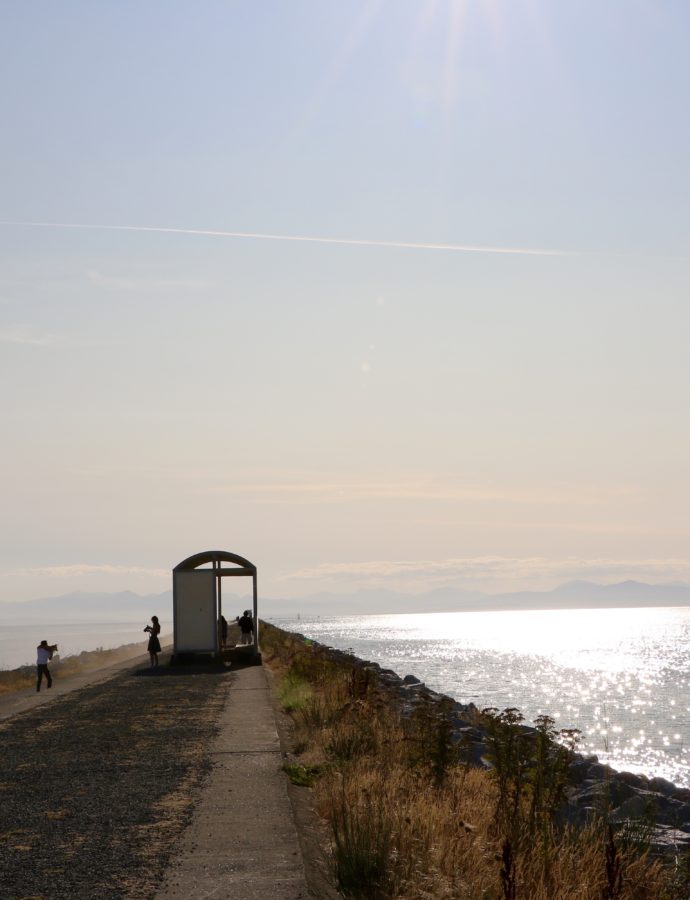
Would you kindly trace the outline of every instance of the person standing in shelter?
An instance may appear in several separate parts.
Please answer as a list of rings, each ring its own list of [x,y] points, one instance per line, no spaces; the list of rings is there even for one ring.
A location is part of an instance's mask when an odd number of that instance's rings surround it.
[[[158,665],[158,654],[161,650],[161,647],[158,635],[160,634],[161,628],[158,617],[154,615],[151,618],[152,624],[145,627],[144,631],[149,633],[148,650],[150,657],[152,667]]]
[[[48,645],[47,640],[42,640],[37,648],[37,684],[36,691],[40,692],[41,685],[43,677],[45,676],[48,688],[52,688],[52,677],[48,667],[48,662],[52,659],[53,655],[57,650],[57,645]]]
[[[227,640],[228,632],[228,623],[225,617],[222,614],[220,618],[221,638],[221,644],[222,648],[225,648]]]
[[[245,610],[242,616],[237,619],[241,632],[240,645],[248,645],[253,643],[253,622],[250,610]]]

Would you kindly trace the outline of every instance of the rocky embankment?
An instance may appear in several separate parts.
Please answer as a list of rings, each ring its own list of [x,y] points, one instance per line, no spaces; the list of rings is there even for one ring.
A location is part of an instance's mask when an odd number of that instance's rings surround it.
[[[665,779],[617,771],[599,761],[596,756],[573,753],[569,768],[569,785],[566,791],[566,799],[559,811],[560,821],[574,825],[584,825],[594,817],[605,814],[611,824],[621,826],[629,823],[638,830],[643,829],[651,847],[659,851],[690,848],[690,790],[678,787]],[[417,707],[427,704],[442,703],[449,713],[455,741],[462,761],[472,766],[491,770],[489,730],[482,723],[481,711],[473,704],[463,704],[447,696],[433,691],[413,675],[400,676],[395,672],[372,662],[359,659],[346,652],[327,647],[326,651],[335,661],[356,665],[368,670],[385,690],[394,696],[404,716],[411,715]],[[525,725],[517,725],[526,736],[536,730]]]

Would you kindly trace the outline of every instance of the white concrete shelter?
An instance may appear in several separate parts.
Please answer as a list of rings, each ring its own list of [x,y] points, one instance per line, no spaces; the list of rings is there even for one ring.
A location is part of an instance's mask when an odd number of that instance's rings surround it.
[[[252,577],[253,599],[253,642],[250,653],[254,656],[259,656],[259,635],[257,599],[257,570],[255,565],[239,555],[221,550],[200,552],[180,562],[173,570],[173,608],[174,636],[173,659],[194,655],[205,655],[218,656],[221,652],[222,579],[228,577]]]

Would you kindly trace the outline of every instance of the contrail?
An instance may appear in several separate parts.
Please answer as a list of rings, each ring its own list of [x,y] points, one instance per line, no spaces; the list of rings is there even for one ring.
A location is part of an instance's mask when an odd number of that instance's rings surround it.
[[[561,257],[580,255],[571,251],[548,249],[441,243],[406,242],[401,241],[327,237],[201,229],[194,229],[156,226],[62,223],[52,222],[0,221],[0,226],[98,230],[141,232],[203,236],[258,240],[315,243],[348,246],[378,247],[423,250],[431,250],[473,253]]]

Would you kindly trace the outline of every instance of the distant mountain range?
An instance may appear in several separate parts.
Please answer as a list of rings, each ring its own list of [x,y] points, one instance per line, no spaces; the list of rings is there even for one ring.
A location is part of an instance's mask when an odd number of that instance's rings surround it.
[[[293,613],[330,615],[468,611],[532,610],[551,609],[668,607],[673,606],[690,607],[690,584],[653,585],[632,581],[606,585],[585,581],[571,581],[548,591],[529,591],[493,594],[448,587],[440,588],[421,594],[411,594],[380,590],[370,590],[347,594],[320,593],[297,600],[270,601],[271,612],[280,605],[288,615]]]
[[[268,618],[284,616],[389,614],[393,613],[600,608],[669,607],[690,607],[690,584],[654,585],[631,581],[607,585],[584,581],[572,581],[548,591],[513,592],[493,595],[454,588],[440,588],[420,595],[382,590],[369,590],[346,594],[320,593],[297,599],[259,598],[259,614]],[[154,613],[164,622],[172,623],[172,592],[168,590],[158,594],[139,595],[129,591],[117,593],[75,593],[19,603],[0,603],[0,621],[11,623],[40,621],[48,623],[148,621]],[[235,618],[250,602],[249,598],[223,594],[223,610],[228,619]]]
[[[142,627],[155,614],[172,622],[172,592],[168,590],[159,594],[139,595],[130,591],[115,593],[98,593],[76,592],[60,596],[13,603],[0,603],[0,620],[11,622],[25,621],[29,622],[40,621],[51,624],[59,622],[64,623],[94,622],[99,623],[142,620]]]

